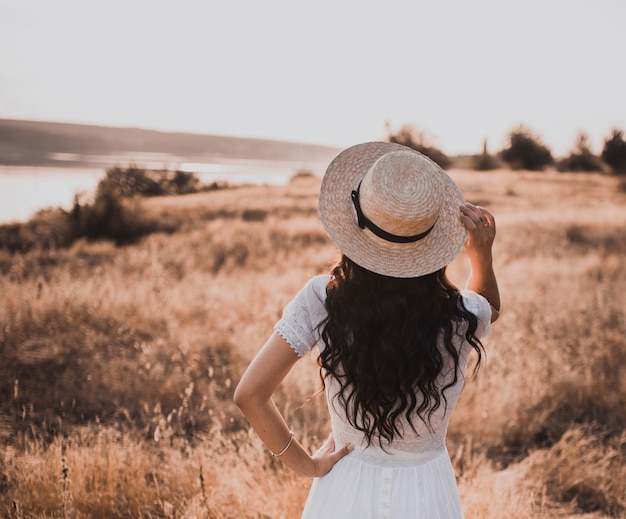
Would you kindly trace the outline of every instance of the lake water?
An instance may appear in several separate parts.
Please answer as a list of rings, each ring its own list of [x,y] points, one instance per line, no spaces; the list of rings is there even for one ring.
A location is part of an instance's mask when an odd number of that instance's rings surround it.
[[[71,208],[76,194],[83,193],[92,195],[105,172],[103,168],[7,166],[0,165],[0,224],[26,220],[39,210],[50,207]],[[317,163],[307,163],[243,160],[224,160],[220,163],[181,163],[177,169],[195,173],[202,183],[210,183],[216,181],[226,181],[232,184],[262,184],[279,185],[287,183],[297,170],[307,169],[320,174],[324,165]]]

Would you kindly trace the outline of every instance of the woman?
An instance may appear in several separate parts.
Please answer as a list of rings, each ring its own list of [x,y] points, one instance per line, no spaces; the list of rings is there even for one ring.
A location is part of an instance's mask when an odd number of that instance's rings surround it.
[[[408,518],[449,519],[463,516],[452,466],[445,445],[447,426],[461,390],[470,353],[476,351],[480,363],[482,346],[480,339],[490,331],[490,324],[499,316],[500,298],[490,256],[495,233],[494,217],[485,209],[464,202],[460,191],[449,176],[428,158],[404,146],[388,143],[365,143],[345,150],[331,162],[322,182],[318,211],[326,232],[343,254],[331,274],[312,278],[286,307],[274,333],[245,372],[235,392],[235,401],[267,447],[296,473],[315,478],[302,516],[308,518]],[[271,396],[296,361],[318,344],[319,360],[333,432],[318,452],[311,456],[298,442],[274,404]],[[460,292],[446,279],[445,268],[464,247],[472,266],[466,289]]]

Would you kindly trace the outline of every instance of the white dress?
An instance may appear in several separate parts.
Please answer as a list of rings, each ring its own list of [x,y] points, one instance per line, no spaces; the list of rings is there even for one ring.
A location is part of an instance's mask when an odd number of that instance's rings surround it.
[[[333,405],[333,397],[337,392],[338,384],[329,377],[326,381],[326,396],[331,419],[332,429],[337,448],[349,442],[355,444],[355,450],[340,460],[326,476],[314,479],[302,516],[307,519],[405,519],[414,518],[437,519],[455,519],[463,516],[454,473],[445,444],[448,423],[460,394],[471,348],[465,340],[462,325],[457,334],[457,346],[460,352],[460,374],[458,383],[446,391],[447,407],[441,406],[433,416],[430,431],[418,420],[413,421],[419,436],[407,425],[402,438],[381,449],[376,439],[368,448],[363,440],[363,434],[349,424],[342,405]],[[327,316],[324,304],[329,275],[313,277],[286,307],[275,329],[291,346],[299,356],[306,355],[316,343],[320,348],[324,347],[316,327]],[[486,299],[471,291],[465,290],[461,292],[466,308],[477,316],[479,321],[477,336],[483,338],[490,330],[491,307]],[[453,373],[452,367],[446,367],[440,377],[443,384]]]

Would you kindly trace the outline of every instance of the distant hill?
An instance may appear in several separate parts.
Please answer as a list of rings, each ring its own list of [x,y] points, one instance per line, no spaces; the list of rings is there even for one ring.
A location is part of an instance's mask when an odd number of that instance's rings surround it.
[[[105,166],[120,162],[141,164],[147,161],[169,163],[179,161],[208,161],[220,158],[268,160],[302,162],[329,162],[340,150],[327,146],[251,138],[243,138],[175,132],[165,132],[137,128],[115,127],[49,122],[0,119],[0,165],[38,165],[55,166],[80,165]]]

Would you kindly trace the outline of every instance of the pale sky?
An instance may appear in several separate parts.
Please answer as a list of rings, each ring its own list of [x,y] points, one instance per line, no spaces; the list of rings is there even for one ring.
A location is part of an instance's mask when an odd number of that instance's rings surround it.
[[[0,117],[114,125],[229,135],[263,137],[343,146],[385,138],[387,120],[395,129],[406,122],[425,132],[447,154],[479,152],[486,137],[492,152],[502,148],[506,134],[521,122],[530,128],[558,155],[570,150],[579,131],[587,131],[597,153],[613,127],[626,130],[626,3],[622,0],[530,0],[513,2],[502,0],[453,1],[283,0],[109,0],[100,2],[81,0],[0,0]]]

